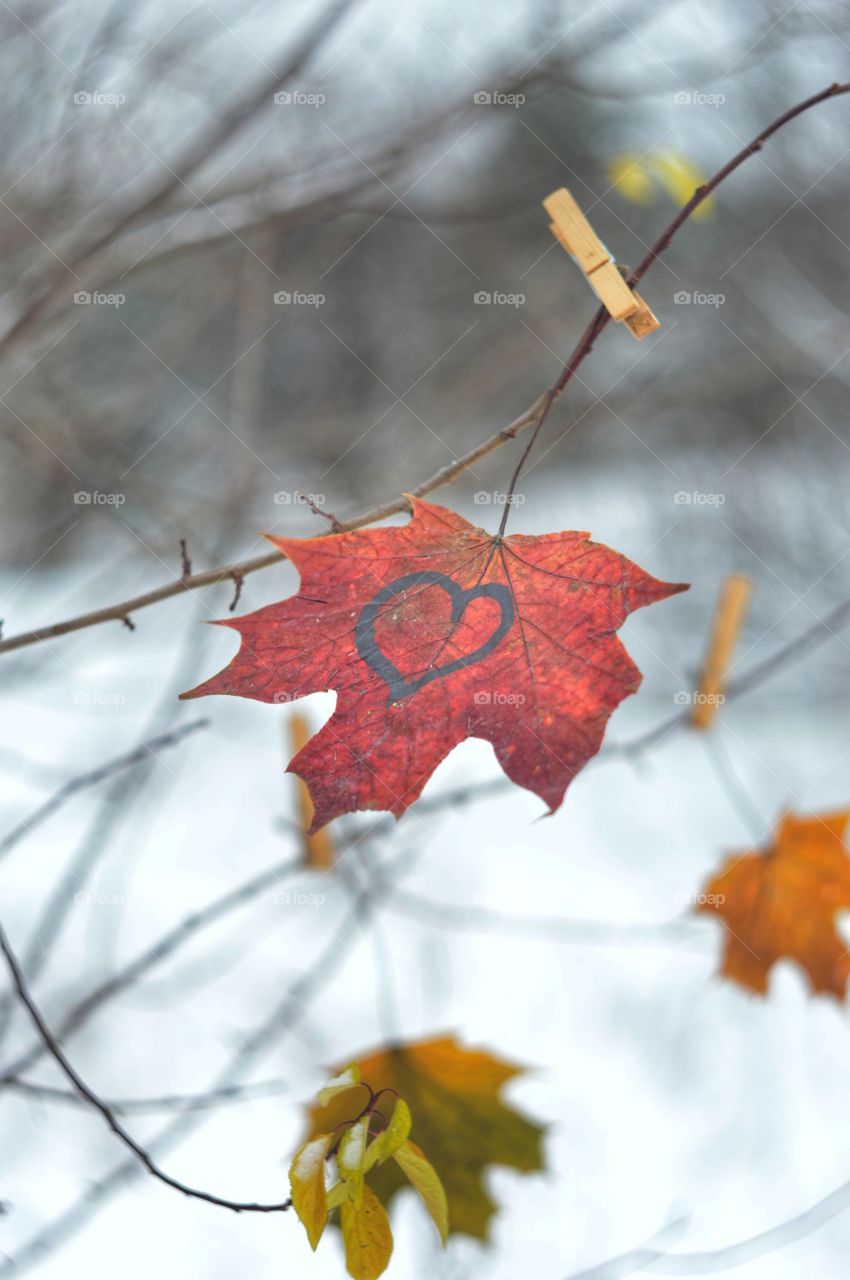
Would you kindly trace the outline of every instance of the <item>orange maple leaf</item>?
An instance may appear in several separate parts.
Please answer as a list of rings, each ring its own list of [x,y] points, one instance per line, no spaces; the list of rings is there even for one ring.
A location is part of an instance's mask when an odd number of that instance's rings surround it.
[[[813,993],[824,993],[843,1000],[850,971],[850,951],[834,926],[837,911],[850,908],[850,859],[844,840],[850,809],[807,818],[784,815],[768,849],[732,855],[700,895],[697,912],[719,914],[727,930],[721,974],[760,994],[766,993],[770,968],[781,959],[793,959],[806,973]]]

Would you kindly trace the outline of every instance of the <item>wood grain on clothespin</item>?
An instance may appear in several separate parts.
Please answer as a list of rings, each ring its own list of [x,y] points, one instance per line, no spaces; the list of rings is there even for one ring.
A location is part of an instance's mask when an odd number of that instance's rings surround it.
[[[570,192],[562,187],[544,199],[543,204],[552,219],[550,230],[583,271],[588,281],[614,320],[625,323],[634,337],[640,339],[659,327],[659,322],[650,309],[637,293],[631,290],[616,265],[614,258],[600,240]]]
[[[723,583],[716,608],[709,647],[703,666],[691,716],[691,723],[694,728],[704,730],[709,729],[724,698],[727,671],[746,616],[753,588],[752,580],[742,575],[730,575]]]
[[[660,323],[655,315],[636,290],[632,290],[632,297],[638,301],[638,309],[624,319],[626,326],[635,338],[640,340],[660,327]]]

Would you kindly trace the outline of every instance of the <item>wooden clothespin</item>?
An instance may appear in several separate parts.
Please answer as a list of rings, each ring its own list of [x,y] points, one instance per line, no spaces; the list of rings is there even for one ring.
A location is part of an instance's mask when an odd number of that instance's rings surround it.
[[[729,575],[722,585],[715,613],[709,647],[703,666],[691,716],[691,724],[695,729],[706,730],[712,724],[720,704],[724,701],[723,692],[725,688],[727,671],[746,615],[753,588],[752,580],[742,575]]]
[[[551,218],[550,229],[559,242],[575,260],[586,276],[588,281],[614,320],[624,323],[636,339],[641,339],[658,328],[660,323],[640,295],[629,287],[618,268],[613,257],[598,237],[567,188],[560,188],[544,199],[543,204]]]
[[[296,775],[296,801],[298,820],[301,831],[303,861],[305,866],[319,870],[327,870],[335,862],[336,852],[329,830],[326,826],[313,834],[308,833],[312,824],[314,808],[308,788],[301,778]],[[289,719],[288,726],[290,744],[294,756],[305,747],[311,736],[310,727],[305,717],[296,710]]]

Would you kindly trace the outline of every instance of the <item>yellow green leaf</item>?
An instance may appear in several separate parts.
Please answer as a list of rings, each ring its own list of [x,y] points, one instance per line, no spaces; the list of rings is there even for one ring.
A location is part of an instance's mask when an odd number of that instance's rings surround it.
[[[351,1198],[351,1186],[342,1180],[333,1186],[327,1193],[327,1207],[329,1212],[338,1207],[346,1200]]]
[[[632,152],[623,152],[613,158],[608,167],[608,176],[612,186],[621,195],[634,203],[645,205],[652,202],[654,193],[654,184],[640,156]]]
[[[401,1099],[397,1099],[392,1116],[386,1129],[376,1137],[366,1150],[365,1169],[370,1169],[375,1163],[382,1163],[391,1157],[408,1137],[412,1126],[412,1117],[407,1104]]]
[[[290,1167],[291,1193],[293,1208],[305,1227],[311,1246],[315,1251],[327,1220],[328,1210],[325,1182],[325,1158],[330,1140],[330,1134],[322,1134],[303,1145],[296,1153]]]
[[[442,1241],[445,1246],[448,1236],[448,1208],[445,1190],[436,1171],[421,1151],[414,1143],[407,1141],[394,1153],[394,1158],[419,1194],[438,1229]]]
[[[363,1116],[348,1128],[341,1141],[337,1155],[337,1165],[341,1178],[349,1184],[351,1197],[357,1207],[362,1199],[369,1121],[369,1116]]]
[[[384,1206],[368,1186],[364,1186],[361,1205],[357,1207],[351,1199],[343,1202],[341,1210],[341,1225],[344,1243],[347,1270],[354,1280],[376,1280],[386,1269],[392,1252],[393,1244],[389,1221]]]
[[[356,1063],[352,1063],[332,1079],[328,1083],[317,1095],[318,1106],[325,1107],[333,1097],[357,1084],[361,1078],[359,1067]]]

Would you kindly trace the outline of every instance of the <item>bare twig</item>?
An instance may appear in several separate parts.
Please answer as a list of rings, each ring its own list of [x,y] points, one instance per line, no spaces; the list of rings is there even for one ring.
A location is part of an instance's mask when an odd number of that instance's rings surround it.
[[[281,1212],[291,1208],[291,1200],[269,1203],[234,1201],[193,1187],[176,1179],[159,1168],[148,1152],[130,1135],[110,1108],[82,1078],[73,1066],[51,1031],[29,991],[20,965],[3,928],[0,923],[0,949],[8,966],[14,987],[47,1051],[81,1098],[100,1114],[109,1128],[155,1178],[188,1197],[236,1212]]]
[[[616,923],[551,916],[525,916],[483,908],[435,901],[419,894],[401,890],[393,890],[385,898],[383,904],[385,909],[436,927],[462,931],[493,933],[552,943],[614,947],[675,944],[698,934],[698,921],[685,915],[658,923]]]
[[[628,1261],[630,1270],[609,1272],[603,1268],[608,1264],[570,1276],[567,1280],[590,1280],[590,1278],[626,1275],[639,1270],[668,1275],[694,1275],[717,1274],[753,1261],[799,1240],[817,1230],[850,1207],[850,1180],[806,1210],[783,1223],[739,1242],[713,1250],[685,1253],[660,1253],[658,1249],[645,1246],[613,1262]]]
[[[293,983],[272,1011],[254,1031],[244,1038],[227,1065],[212,1084],[213,1089],[228,1087],[256,1061],[258,1057],[298,1022],[310,1002],[339,969],[360,934],[360,903],[355,902],[316,959]],[[23,1245],[16,1255],[0,1261],[0,1276],[20,1275],[34,1265],[42,1265],[46,1254],[59,1247],[131,1180],[143,1171],[140,1163],[135,1157],[117,1166],[98,1182],[88,1185],[78,1200]],[[176,1117],[148,1143],[148,1151],[153,1153],[171,1149],[197,1128],[204,1120],[206,1114],[196,1112]],[[395,867],[385,881],[371,886],[365,893],[377,896],[397,878]]]
[[[233,1085],[203,1092],[110,1100],[106,1103],[115,1115],[147,1114],[167,1111],[184,1112],[210,1110],[224,1106],[279,1096],[289,1090],[289,1083],[279,1078],[242,1085]],[[72,1091],[20,1078],[12,1078],[5,1083],[11,1091],[41,1102],[80,1108],[88,1105],[80,1095]]]
[[[455,479],[476,462],[514,438],[525,428],[533,426],[532,435],[515,468],[508,491],[512,496],[524,466],[553,404],[567,386],[609,322],[611,316],[601,307],[587,327],[554,385],[541,395],[526,412],[458,460],[446,466],[411,491],[414,496],[422,497]],[[284,557],[275,551],[245,561],[176,580],[162,587],[121,604],[88,613],[42,629],[22,633],[0,642],[0,654],[111,620],[128,618],[132,613],[187,590],[215,584],[228,578],[234,580],[275,564]],[[815,105],[850,90],[849,83],[833,85],[791,108],[764,130],[694,194],[665,229],[629,278],[628,284],[634,287],[669,245],[678,230],[694,211],[723,181],[752,155],[758,152],[768,138],[784,125]],[[359,517],[340,525],[340,532],[359,528],[408,509],[407,498],[402,496],[368,511]],[[504,532],[512,503],[506,501],[499,531]]]
[[[683,1233],[688,1224],[686,1218],[681,1218],[671,1223],[640,1247],[579,1272],[571,1275],[567,1280],[621,1280],[648,1266],[650,1262],[663,1256],[667,1251],[670,1243]]]
[[[0,840],[0,858],[6,855],[17,844],[79,792],[94,786],[116,774],[150,759],[159,751],[176,745],[190,734],[209,725],[209,720],[199,719],[170,732],[158,736],[143,743],[133,751],[109,761],[95,769],[69,780],[20,824]]]
[[[0,642],[0,654],[109,621],[123,620],[127,615],[187,591],[217,584],[229,580],[236,582],[250,574],[285,560],[281,551],[275,550],[247,560],[192,575],[188,578],[176,578],[166,585],[122,603],[99,610],[35,631],[27,632]],[[541,395],[530,408],[511,423],[454,462],[445,466],[410,492],[412,496],[421,497],[450,482],[467,469],[534,423],[546,399],[546,395]],[[410,509],[405,495],[369,510],[342,525],[340,531],[352,531]]]
[[[154,190],[119,216],[107,229],[79,248],[66,252],[63,270],[29,305],[0,339],[0,355],[4,355],[39,321],[49,316],[54,306],[67,293],[69,273],[76,275],[127,231],[166,207],[175,193],[185,186],[190,178],[261,110],[272,103],[273,94],[295,78],[325,39],[337,26],[351,7],[353,0],[336,0],[320,15],[267,77],[221,115],[167,166],[165,178]]]
[[[234,612],[240,600],[244,582],[244,573],[235,571],[232,576],[234,584],[234,593],[231,601],[228,607],[230,612]]]
[[[723,181],[751,156],[761,150],[766,140],[786,124],[812,107],[835,96],[850,92],[850,83],[834,84],[791,108],[769,125],[750,143],[742,149],[705,184],[699,187],[659,237],[629,277],[626,283],[634,289],[653,264],[669,247],[676,233],[693,213]],[[525,464],[535,445],[552,405],[571,381],[580,365],[591,352],[597,339],[610,322],[611,316],[605,307],[600,307],[579,341],[557,381],[547,394],[546,403],[513,473],[499,528],[499,535],[504,534],[512,504],[511,500]]]
[[[169,958],[199,932],[257,897],[284,877],[304,868],[298,857],[278,862],[217,898],[203,909],[189,916],[158,939],[122,968],[116,971],[71,1008],[61,1020],[56,1034],[62,1042],[79,1029],[102,1005],[137,982]],[[44,1046],[38,1042],[19,1056],[12,1065],[0,1075],[0,1085],[10,1084],[44,1055]]]
[[[850,599],[841,603],[822,620],[818,620],[804,632],[727,685],[725,697],[727,702],[760,686],[777,671],[837,634],[850,623]],[[690,722],[690,711],[686,710],[669,717],[653,728],[629,740],[603,748],[596,759],[603,761],[612,756],[636,757],[643,754],[675,730],[686,727]]]

